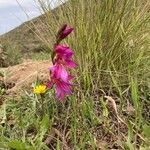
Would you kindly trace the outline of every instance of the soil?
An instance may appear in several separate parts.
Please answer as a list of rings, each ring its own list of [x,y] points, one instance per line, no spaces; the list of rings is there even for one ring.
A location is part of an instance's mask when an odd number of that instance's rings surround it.
[[[50,61],[37,61],[27,60],[27,61],[21,64],[13,66],[11,66],[7,68],[0,68],[0,72],[1,72],[4,74],[3,77],[0,77],[0,86],[6,90],[7,94],[14,94],[20,92],[25,86],[25,88],[29,88],[33,85],[31,84],[38,79],[44,82],[44,81],[48,80],[49,76],[49,68],[51,65]]]

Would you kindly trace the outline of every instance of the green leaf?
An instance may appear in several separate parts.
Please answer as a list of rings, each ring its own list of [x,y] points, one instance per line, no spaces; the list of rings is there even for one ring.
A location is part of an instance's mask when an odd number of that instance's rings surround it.
[[[103,115],[103,116],[107,118],[109,114],[109,110],[108,112],[106,101],[105,103],[102,97],[100,100],[101,100],[102,108],[103,113],[102,111]]]
[[[133,144],[129,141],[128,140],[125,144],[126,150],[135,150]]]
[[[143,134],[148,138],[150,138],[150,126],[146,124],[143,126]]]
[[[20,141],[15,140],[10,142],[9,141],[8,146],[11,148],[17,150],[26,150],[26,144]]]
[[[127,141],[131,142],[133,139],[133,127],[130,121],[128,124],[128,140]]]
[[[125,142],[125,149],[128,150],[134,150],[134,146],[131,141],[133,140],[133,127],[130,121],[128,124],[128,135],[127,142]]]
[[[42,142],[43,137],[48,130],[49,128],[49,122],[50,124],[49,116],[47,115],[45,115],[41,122],[40,129],[40,139]]]
[[[138,92],[138,88],[137,81],[133,79],[131,79],[131,94],[134,106],[135,106],[136,111],[138,111],[139,105],[139,101]]]
[[[140,147],[140,149],[138,150],[150,150],[150,147]]]
[[[56,150],[61,150],[60,143],[60,141],[58,137],[57,140]]]

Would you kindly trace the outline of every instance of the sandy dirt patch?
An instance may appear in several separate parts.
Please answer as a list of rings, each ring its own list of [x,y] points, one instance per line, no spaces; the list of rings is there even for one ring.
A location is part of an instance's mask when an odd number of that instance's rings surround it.
[[[29,60],[21,64],[13,66],[6,68],[0,68],[0,73],[1,71],[4,75],[4,76],[0,78],[1,84],[1,88],[2,86],[7,90],[7,94],[14,93],[18,93],[19,90],[20,92],[23,88],[27,88],[31,87],[32,83],[38,78],[40,80],[44,82],[44,81],[48,80],[49,76],[49,68],[51,65],[50,61],[33,61]]]

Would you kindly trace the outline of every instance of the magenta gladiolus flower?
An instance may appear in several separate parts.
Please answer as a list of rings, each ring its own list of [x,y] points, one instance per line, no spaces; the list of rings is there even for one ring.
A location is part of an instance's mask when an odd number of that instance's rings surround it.
[[[54,66],[50,68],[51,77],[53,78],[60,79],[65,82],[69,81],[68,80],[68,76],[69,76],[65,68],[60,64],[58,64],[54,65]]]
[[[57,81],[56,84],[56,94],[57,98],[62,99],[63,99],[65,95],[73,94],[72,93],[72,85],[68,82]]]
[[[54,49],[56,53],[59,57],[68,58],[68,57],[71,58],[72,57],[74,53],[73,52],[69,47],[62,45],[58,45],[54,47],[56,48]]]
[[[73,77],[69,75],[68,74],[64,67],[60,65],[56,65],[50,68],[50,73],[51,81],[48,82],[47,85],[48,88],[52,88],[55,83],[56,89],[56,95],[58,99],[63,99],[65,95],[73,93],[72,92],[72,83],[71,85],[70,81]]]
[[[70,27],[65,24],[66,25],[63,25],[61,29],[58,31],[57,38],[57,43],[58,43],[69,35],[74,29]]]
[[[50,88],[52,88],[55,83],[56,89],[56,97],[59,99],[64,99],[65,95],[68,95],[72,93],[72,84],[70,82],[66,82],[62,81],[59,79],[54,79],[52,80],[47,83],[47,87]]]
[[[67,46],[59,44],[61,40],[68,36],[73,30],[74,29],[70,27],[65,24],[65,25],[61,26],[63,27],[58,31],[56,44],[54,46],[54,50],[53,55],[55,56],[52,56],[53,66],[49,69],[50,71],[50,81],[48,81],[47,86],[48,88],[52,88],[54,85],[56,89],[56,97],[59,99],[63,99],[65,96],[66,95],[72,94],[72,89],[73,83],[72,85],[71,81],[74,77],[72,75],[68,74],[68,68],[74,68],[78,65],[72,60],[72,58],[74,54],[73,50],[71,49]]]
[[[73,52],[69,47],[61,45],[57,45],[55,48],[56,58],[55,62],[59,64],[60,63],[67,67],[71,68],[75,68],[77,65],[72,59],[72,57],[74,53]]]

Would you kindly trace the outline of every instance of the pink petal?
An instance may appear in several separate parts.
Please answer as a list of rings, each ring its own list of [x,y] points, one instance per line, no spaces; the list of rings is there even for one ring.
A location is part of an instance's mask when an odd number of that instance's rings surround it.
[[[61,88],[57,83],[56,85],[56,97],[59,98],[61,97],[61,92],[63,92]]]
[[[63,99],[65,95],[65,93],[62,87],[61,88],[61,84],[57,83],[56,86],[56,97],[59,99]]]
[[[54,83],[52,81],[48,81],[46,84],[47,88],[51,88],[50,89],[52,88]]]
[[[63,89],[66,93],[71,94],[72,93],[71,89],[71,85],[67,83],[64,83],[61,85]]]
[[[72,57],[73,53],[73,52],[69,47],[61,45],[57,45],[56,47],[55,45],[55,51],[58,56],[59,57],[63,58],[61,57],[65,58],[64,57],[66,58],[67,57]]]
[[[53,75],[51,75],[53,78],[60,79],[64,81],[67,81],[68,79],[68,74],[65,68],[60,64],[56,64],[56,65],[50,68],[51,74]]]
[[[67,71],[63,68],[61,68],[61,72],[60,77],[63,81],[67,81],[68,79],[68,75]]]
[[[65,95],[72,94],[71,85],[70,83],[65,82],[61,81],[57,81],[56,84],[56,97],[62,99],[63,99]]]
[[[65,65],[70,68],[74,68],[78,66],[77,65],[74,61],[67,59],[69,60],[65,60]]]

